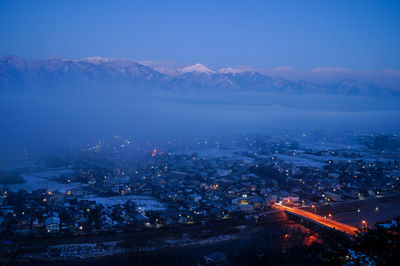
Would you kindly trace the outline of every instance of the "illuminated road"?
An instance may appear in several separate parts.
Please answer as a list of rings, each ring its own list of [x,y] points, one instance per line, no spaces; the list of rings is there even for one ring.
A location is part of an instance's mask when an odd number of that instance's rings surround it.
[[[343,232],[350,235],[356,235],[357,228],[329,219],[297,208],[293,208],[286,206],[278,204],[275,204],[276,208],[280,209],[292,214],[301,218],[304,218],[318,224]]]

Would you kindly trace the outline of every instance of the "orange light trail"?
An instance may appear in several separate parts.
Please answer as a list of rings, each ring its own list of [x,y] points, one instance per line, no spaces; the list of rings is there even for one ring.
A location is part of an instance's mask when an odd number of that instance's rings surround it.
[[[323,217],[297,208],[293,208],[282,205],[276,204],[277,208],[303,217],[330,228],[340,231],[344,232],[347,234],[352,235],[356,235],[357,228],[329,219]]]

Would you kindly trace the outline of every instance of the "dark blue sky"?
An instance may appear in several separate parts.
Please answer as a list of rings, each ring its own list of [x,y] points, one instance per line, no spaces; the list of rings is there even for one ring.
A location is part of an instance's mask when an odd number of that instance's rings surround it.
[[[300,69],[307,69],[317,67],[339,67],[363,70],[400,69],[400,1],[338,1],[320,0],[316,1],[160,1],[29,1],[1,0],[0,5],[0,56],[10,54],[31,58],[42,58],[57,57],[78,58],[92,56],[112,57],[133,59],[172,60],[186,64],[201,62],[215,68],[226,66],[240,66],[246,65],[269,68],[280,66],[289,66]]]

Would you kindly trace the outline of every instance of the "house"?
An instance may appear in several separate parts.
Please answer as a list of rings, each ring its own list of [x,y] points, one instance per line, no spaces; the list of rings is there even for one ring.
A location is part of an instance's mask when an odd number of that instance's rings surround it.
[[[298,196],[286,196],[288,197],[283,197],[282,200],[281,200],[284,205],[291,206],[300,206],[300,201]]]
[[[7,216],[7,215],[15,213],[14,212],[14,207],[12,206],[1,206],[0,211],[1,212],[3,216]]]
[[[339,194],[334,193],[330,192],[325,191],[327,192],[323,193],[325,194],[327,198],[333,201],[343,201],[342,198],[343,197]]]
[[[138,214],[134,216],[134,220],[135,220],[137,226],[142,227],[144,227],[148,225],[149,219],[148,217],[141,213],[138,213]]]
[[[194,193],[195,194],[190,194],[189,197],[192,201],[197,202],[198,202],[202,199],[201,195]]]
[[[250,204],[244,204],[242,205],[238,205],[239,208],[241,212],[248,213],[253,212],[254,210],[254,206]]]
[[[221,169],[217,169],[217,172],[220,177],[227,176],[231,174],[231,171],[229,170]]]
[[[254,195],[255,196],[250,196],[247,198],[250,204],[251,204],[255,207],[253,208],[260,208],[264,207],[264,201],[260,196]]]
[[[58,217],[53,216],[46,219],[45,222],[46,229],[48,233],[55,233],[59,232],[60,226],[60,221],[59,217]]]
[[[221,265],[226,264],[227,264],[227,260],[225,254],[220,252],[214,252],[205,256],[204,255],[204,260],[205,264]]]
[[[164,224],[168,226],[169,225],[173,225],[177,224],[177,221],[174,219],[170,217],[167,217],[164,223]]]
[[[179,179],[186,178],[186,176],[189,174],[185,172],[175,171],[171,171],[169,174],[169,175],[171,178],[175,178]]]

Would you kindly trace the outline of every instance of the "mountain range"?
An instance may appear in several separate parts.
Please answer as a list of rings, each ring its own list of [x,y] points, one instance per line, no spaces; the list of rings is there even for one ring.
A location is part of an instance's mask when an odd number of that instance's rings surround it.
[[[144,90],[193,91],[252,91],[272,93],[309,94],[365,95],[371,96],[382,95],[397,96],[398,92],[376,86],[376,85],[355,80],[343,80],[334,85],[328,86],[302,80],[293,81],[281,78],[275,78],[252,71],[245,71],[228,67],[218,70],[213,70],[201,64],[197,64],[178,69],[155,69],[130,60],[120,59],[110,59],[98,57],[91,57],[78,60],[64,59],[32,60],[14,56],[0,57],[0,92],[10,92],[33,93],[37,92],[46,93],[54,91],[74,91],[104,89]]]

